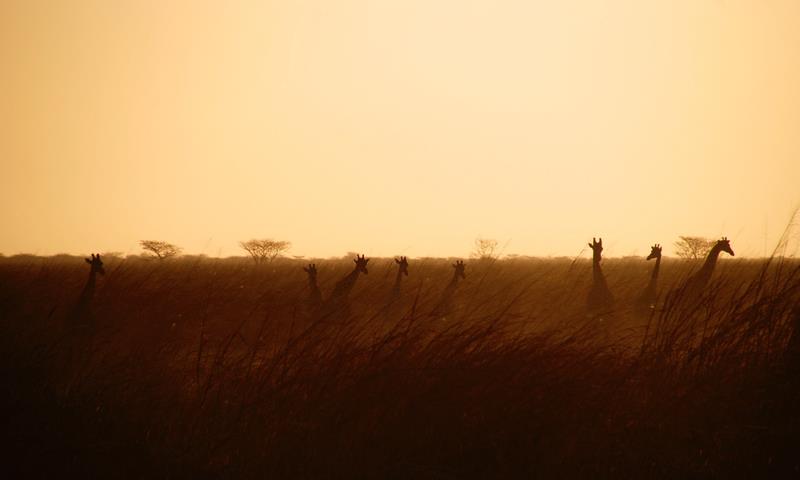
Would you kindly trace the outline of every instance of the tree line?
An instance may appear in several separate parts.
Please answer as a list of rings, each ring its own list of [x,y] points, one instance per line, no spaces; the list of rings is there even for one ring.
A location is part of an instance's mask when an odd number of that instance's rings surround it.
[[[239,246],[249,255],[256,264],[273,261],[291,248],[291,242],[287,241],[266,238],[262,239],[252,239],[239,242]],[[697,259],[705,257],[713,246],[715,241],[704,237],[694,236],[680,236],[678,240],[674,242],[675,252],[678,257],[686,259]],[[140,240],[140,245],[147,255],[162,260],[178,256],[182,252],[182,248],[169,242],[154,240]],[[479,237],[475,240],[471,257],[482,259],[493,259],[498,258],[498,241],[494,239],[483,238]]]
[[[252,239],[245,241],[240,241],[239,246],[248,253],[257,264],[273,260],[291,248],[291,242],[267,238],[265,239]],[[139,244],[148,256],[162,260],[178,256],[182,252],[182,248],[169,242],[153,240],[140,240]]]

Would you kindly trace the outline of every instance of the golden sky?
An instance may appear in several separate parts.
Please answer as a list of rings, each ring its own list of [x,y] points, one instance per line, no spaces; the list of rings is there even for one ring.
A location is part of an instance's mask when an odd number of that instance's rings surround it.
[[[681,234],[730,237],[737,254],[759,255],[778,238],[800,196],[800,3],[796,0],[560,0],[396,0],[216,1],[2,0],[0,8],[0,250],[4,254],[107,251],[138,252],[139,238],[168,239],[192,253],[236,255],[238,241],[260,236],[291,240],[294,255],[329,256],[357,250],[372,255],[467,255],[475,236],[497,238],[508,253],[575,256],[592,236],[603,236],[607,255],[648,254],[650,244],[661,241],[671,255],[671,243]]]

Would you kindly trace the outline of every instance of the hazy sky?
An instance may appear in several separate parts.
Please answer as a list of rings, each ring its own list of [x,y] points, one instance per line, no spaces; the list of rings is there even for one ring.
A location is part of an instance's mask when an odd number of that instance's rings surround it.
[[[759,255],[777,239],[800,196],[800,0],[608,0],[604,1],[462,0],[170,1],[2,0],[0,10],[0,252],[8,254],[107,251],[137,252],[139,238],[167,239],[194,253],[239,255],[238,240],[268,236],[293,241],[293,254],[328,256],[357,250],[372,255],[466,255],[476,235],[507,242],[506,253],[576,255],[594,235],[604,237],[607,255],[646,254],[654,241],[668,246],[681,234],[730,237],[737,254]]]

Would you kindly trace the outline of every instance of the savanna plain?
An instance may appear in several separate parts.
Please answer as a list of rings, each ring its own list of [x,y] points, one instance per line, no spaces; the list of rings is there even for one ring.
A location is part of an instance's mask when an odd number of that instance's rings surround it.
[[[346,308],[320,310],[312,298],[307,267],[313,261],[281,258],[259,264],[243,258],[183,257],[165,260],[106,257],[82,324],[71,323],[91,266],[76,256],[0,258],[0,404],[5,478],[58,475],[116,478],[249,477],[276,478],[650,478],[800,476],[800,325],[800,263],[785,256],[766,259],[721,258],[708,285],[699,293],[679,288],[703,262],[663,258],[655,308],[637,309],[632,306],[650,279],[653,264],[640,257],[604,259],[603,270],[615,301],[612,311],[588,315],[585,302],[593,280],[590,259],[516,257],[496,260],[466,260],[464,273],[444,310],[438,305],[453,276],[455,259],[413,258],[395,291],[398,265],[394,258],[373,258],[353,286]],[[353,257],[313,260],[323,298],[354,268]]]

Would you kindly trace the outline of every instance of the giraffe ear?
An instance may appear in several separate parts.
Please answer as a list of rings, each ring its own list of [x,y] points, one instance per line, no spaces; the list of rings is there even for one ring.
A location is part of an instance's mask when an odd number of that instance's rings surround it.
[[[91,261],[90,259],[89,261],[88,257],[86,260],[85,258],[85,262],[89,264],[93,263]]]

